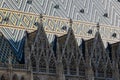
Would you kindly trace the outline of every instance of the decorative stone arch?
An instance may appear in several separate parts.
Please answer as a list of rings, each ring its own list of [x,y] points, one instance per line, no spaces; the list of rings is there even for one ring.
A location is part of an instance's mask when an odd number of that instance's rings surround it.
[[[108,78],[112,78],[113,73],[112,72],[112,66],[110,62],[111,61],[109,61],[106,66],[106,77]]]
[[[19,79],[21,80],[25,80],[25,77],[23,76]]]
[[[46,61],[44,55],[42,54],[39,61],[39,71],[42,72],[46,72]]]
[[[103,59],[100,59],[97,69],[97,76],[100,77],[104,77],[105,75],[105,67],[103,61],[104,63]]]
[[[0,79],[1,80],[9,80],[9,75],[7,74],[3,74]]]
[[[34,75],[33,80],[39,80],[41,79],[37,76],[35,76]]]
[[[2,75],[0,80],[6,80],[4,75]]]
[[[67,62],[65,58],[63,56],[62,62],[63,64],[64,74],[67,74],[68,73],[67,69],[68,71],[67,67],[68,69],[67,64]]]
[[[76,75],[77,73],[77,67],[76,60],[73,56],[70,61],[70,74],[72,75]]]
[[[97,65],[93,59],[91,59],[91,64],[94,76],[96,77],[97,75],[97,67],[98,63]]]
[[[33,70],[34,71],[36,71],[36,61],[34,53],[32,53],[31,56],[31,62]]]
[[[14,74],[12,78],[12,80],[19,80],[19,79],[17,75],[18,74]]]
[[[56,73],[56,62],[54,56],[52,56],[50,57],[49,66],[49,72],[52,73]]]

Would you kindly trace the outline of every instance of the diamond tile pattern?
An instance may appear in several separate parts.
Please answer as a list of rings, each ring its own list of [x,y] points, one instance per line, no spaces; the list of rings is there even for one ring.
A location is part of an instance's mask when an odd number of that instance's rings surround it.
[[[51,16],[56,16],[64,18],[71,18],[75,20],[79,20],[93,22],[95,23],[98,22],[101,24],[105,24],[115,26],[120,26],[120,2],[119,2],[116,0],[32,0],[32,3],[30,4],[27,3],[27,0],[0,0],[0,7],[2,8],[6,8],[14,10],[17,10],[25,12],[31,12],[37,14],[41,14],[39,13],[45,14]],[[33,23],[38,20],[34,17],[22,16],[19,14],[15,14],[9,15],[12,13],[6,12],[1,12],[0,15],[0,22],[1,22],[5,24],[13,25],[18,26],[31,27],[29,26],[34,27],[32,23]],[[2,28],[1,31],[9,41],[13,47],[16,53],[19,52],[22,54],[21,47],[24,47],[20,45],[24,43],[23,42],[24,30],[10,29]],[[4,21],[2,22],[2,18],[3,19],[6,17],[10,17],[11,20],[7,23]],[[53,29],[53,30],[55,29],[59,31],[60,30],[54,27],[52,28],[51,27],[46,25],[49,30]],[[49,36],[54,36],[49,34],[48,33],[48,38],[51,38],[50,41],[53,39]],[[108,15],[108,17],[103,16],[106,12]],[[59,8],[55,8],[55,5],[59,5]],[[84,13],[81,13],[82,8],[84,11]],[[55,25],[51,23],[50,25],[52,26]],[[112,34],[107,34],[110,35]],[[20,16],[20,20],[19,18]],[[79,32],[78,30],[77,32]]]

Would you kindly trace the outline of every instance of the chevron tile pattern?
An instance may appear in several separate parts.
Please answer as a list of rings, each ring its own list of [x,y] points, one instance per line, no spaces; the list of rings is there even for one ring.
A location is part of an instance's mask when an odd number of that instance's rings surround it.
[[[120,19],[120,9],[119,11],[120,6],[120,2],[119,2],[116,0],[32,0],[32,2],[28,4],[28,0],[0,0],[0,7],[4,9],[0,9],[0,24],[2,24],[4,26],[8,26],[8,25],[12,26],[16,26],[20,27],[21,26],[27,28],[35,28],[37,27],[33,24],[38,20],[39,16],[37,15],[41,13],[49,16],[44,16],[43,21],[44,27],[47,33],[48,38],[51,43],[54,37],[53,34],[57,34],[61,35],[66,33],[67,31],[60,29],[64,26],[67,26],[67,30],[69,26],[69,21],[66,19],[65,20],[60,18],[47,17],[50,16],[55,16],[64,18],[71,18],[74,20],[78,20],[90,22],[94,22],[92,23],[88,24],[85,22],[74,22],[73,25],[73,29],[76,35],[78,40],[78,44],[80,44],[81,40],[81,37],[85,37],[89,38],[94,37],[95,31],[96,33],[95,23],[99,22],[101,24],[110,25],[112,26],[101,26],[101,27],[100,31],[103,39],[105,39],[105,42],[112,41],[119,41],[120,37],[119,33]],[[16,53],[19,52],[21,53],[19,54],[20,56],[22,52],[21,48],[23,43],[24,31],[25,30],[2,28],[1,31],[10,42],[13,47],[14,48]],[[111,39],[111,35],[114,33],[117,33],[118,35],[116,39],[112,38]],[[92,29],[93,31],[93,35],[90,35],[87,33],[89,29]],[[7,18],[8,16],[9,18],[9,22],[3,21],[3,19]],[[11,10],[7,10],[3,8],[11,9]],[[56,5],[58,5],[58,8],[55,8]],[[12,10],[17,10],[17,11],[10,11]],[[28,13],[22,13],[24,12],[30,12]],[[21,12],[17,12],[19,11],[23,11]],[[115,28],[113,27],[116,26]]]
[[[21,60],[23,55],[21,53],[23,52],[23,48],[22,48],[24,45],[23,46],[24,40],[23,36],[24,38],[24,31],[23,30],[19,30],[15,29],[12,30],[8,28],[2,28],[1,31],[6,38],[8,39],[14,50],[15,54],[17,58],[18,60],[19,58],[19,62]]]
[[[25,12],[30,12],[38,14],[41,13],[52,16],[57,16],[65,18],[71,18],[77,20],[87,21],[92,22],[100,22],[101,24],[105,24],[117,26],[120,26],[120,8],[119,10],[120,6],[120,2],[119,2],[116,0],[32,0],[32,3],[30,4],[27,3],[27,0],[0,0],[0,7],[5,8],[14,9],[12,10],[17,10]],[[58,9],[54,8],[54,7],[56,4],[60,6],[59,7]],[[102,16],[106,13],[108,13],[108,17],[106,17]],[[84,13],[79,12],[81,11],[79,10],[84,9]]]

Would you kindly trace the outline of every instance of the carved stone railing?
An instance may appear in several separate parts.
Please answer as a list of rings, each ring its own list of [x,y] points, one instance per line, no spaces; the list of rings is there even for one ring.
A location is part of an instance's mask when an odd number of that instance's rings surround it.
[[[36,24],[34,23],[39,22],[39,14],[27,13],[24,12],[11,10],[3,8],[0,8],[0,27],[5,28],[10,28],[8,27],[12,28],[21,29],[25,30],[26,29],[31,32],[32,31],[36,30],[37,28]],[[46,32],[46,33],[50,34],[54,34],[61,35],[66,34],[68,29],[70,26],[69,19],[65,19],[58,17],[54,17],[43,15],[43,25]],[[96,23],[80,21],[76,21],[74,20],[72,24],[72,27],[74,31],[76,38],[80,38],[89,39],[94,37],[97,30],[96,27]],[[104,25],[100,24],[100,32],[103,40],[105,40],[107,42],[112,42],[110,43],[117,42],[118,42],[120,38],[120,27],[114,26]]]
[[[0,68],[6,68],[9,67],[5,64],[4,63],[0,63]]]
[[[25,64],[13,64],[11,65],[12,69],[18,69],[18,70],[22,69],[26,69],[27,71],[27,68]],[[0,64],[0,68],[3,69],[9,69],[10,67],[10,65],[9,64],[1,63]]]
[[[25,64],[13,64],[12,67],[14,69],[27,69],[27,68]]]

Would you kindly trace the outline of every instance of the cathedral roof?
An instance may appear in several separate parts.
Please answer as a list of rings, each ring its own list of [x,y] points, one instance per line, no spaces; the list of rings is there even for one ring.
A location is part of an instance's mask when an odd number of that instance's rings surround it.
[[[58,42],[60,45],[59,44],[60,48],[61,49],[66,48],[67,45],[72,44],[71,46],[75,47],[73,46],[78,46],[76,39],[74,35],[74,33],[71,27],[68,29],[68,30],[67,34],[66,34],[62,36],[58,37]]]
[[[51,44],[49,43],[45,32],[43,26],[41,27],[39,27],[38,30],[33,31],[35,32],[27,33],[26,37],[27,35],[27,42],[28,46],[31,50],[31,47],[36,41],[37,38],[37,43],[40,45],[44,45],[44,44],[46,40],[47,44],[45,47],[50,47],[49,45]],[[65,34],[61,36],[57,37],[59,36],[56,36],[57,40],[57,41],[56,43],[54,39],[52,46],[54,47],[58,47],[53,45],[56,44],[58,41],[59,45],[59,49],[62,51],[68,46],[66,45],[71,46],[72,44],[71,50],[72,48],[72,47],[77,46],[77,47],[80,45],[78,45],[75,37],[72,28],[69,28],[67,34]],[[101,36],[99,32],[96,32],[95,37],[88,40],[85,40],[84,49],[78,48],[85,51],[86,48],[87,48],[89,54],[95,53],[92,51],[96,50],[94,51],[99,50],[96,48],[98,48],[103,51],[102,54],[103,55],[104,55],[103,52],[106,53],[105,48],[103,44],[103,42]],[[20,60],[17,59],[17,57],[14,51],[9,43],[9,41],[5,38],[3,34],[1,32],[0,37],[0,48],[1,46],[0,52],[2,56],[1,57],[1,62],[5,62],[3,61],[7,62],[7,58],[9,56],[8,52],[5,52],[8,50],[14,58],[13,57],[14,61],[13,59],[14,63],[15,63]],[[111,47],[116,49],[112,49],[114,51],[112,52],[117,51],[118,51],[119,43],[120,42],[116,43],[115,43],[110,46],[113,46]],[[39,44],[39,41],[41,41],[43,42]],[[55,49],[56,48],[53,48],[53,52]],[[3,53],[6,53],[4,56]],[[85,58],[85,54],[83,54],[84,56]],[[85,53],[87,52],[83,52]],[[55,55],[57,55],[56,53]],[[110,53],[109,55],[111,55]],[[6,60],[4,60],[5,58]],[[2,44],[3,43],[5,44]]]
[[[64,35],[59,37],[58,36],[58,41],[60,49],[61,49],[65,46],[65,42],[67,38],[67,34]]]
[[[0,31],[0,63],[8,63],[9,61],[8,60],[11,55],[12,59],[12,63],[14,64],[15,63],[19,63],[19,62],[15,53],[12,47],[11,46],[11,45],[8,40],[4,37],[4,36]]]
[[[111,53],[107,52],[106,48],[105,48],[100,34],[99,31],[97,31],[94,38],[90,39],[91,40],[86,40],[85,43],[86,45],[85,46],[86,50],[86,54],[90,57],[92,57],[90,58],[94,61],[91,61],[95,63],[100,61],[101,59],[106,60],[110,58],[111,60]]]
[[[72,0],[68,1],[64,0],[56,1],[58,0],[53,1],[55,0],[49,0],[51,1],[45,0],[31,1],[31,4],[27,3],[27,1],[26,0],[22,1],[23,0],[17,1],[13,1],[15,2],[11,3],[12,0],[9,1],[11,2],[7,2],[3,0],[0,1],[1,5],[0,3],[1,8],[6,8],[14,10],[18,10],[19,11],[32,13],[36,14],[40,14],[41,13],[46,14],[50,16],[58,16],[63,18],[67,18],[69,17],[75,20],[79,20],[92,22],[96,22],[100,21],[103,24],[107,24],[117,26],[115,25],[119,26],[119,21],[120,13],[119,9],[120,5],[119,4],[119,0],[110,0],[106,1],[96,0],[84,0],[86,1],[82,0],[78,0],[73,2]],[[16,16],[13,20],[13,21],[17,18],[18,18],[17,14]],[[27,17],[29,21],[30,19],[31,21],[31,18]],[[27,24],[23,22],[22,25],[23,25]],[[56,5],[60,6],[56,8]],[[111,5],[112,6],[107,6],[107,5]],[[117,17],[113,17],[115,16],[119,16]],[[35,3],[37,4],[34,4]],[[12,5],[14,6],[11,6]]]
[[[99,0],[93,1],[95,0],[87,1],[81,0],[73,2],[72,0],[70,1],[63,1],[65,0],[57,1],[52,1],[54,0],[46,1],[48,0],[42,1],[31,1],[31,3],[27,3],[27,1],[12,1],[15,3],[6,2],[3,0],[1,2],[0,0],[1,5],[0,12],[0,18],[1,26],[7,27],[5,26],[13,27],[22,28],[20,27],[29,28],[36,28],[35,23],[36,22],[38,21],[39,15],[40,13],[45,14],[43,18],[43,21],[45,29],[49,32],[54,33],[62,33],[66,32],[64,30],[68,28],[68,23],[67,19],[61,19],[63,18],[67,18],[69,17],[74,20],[82,20],[75,22],[73,20],[74,30],[75,34],[81,38],[80,36],[85,37],[93,37],[95,32],[93,31],[95,30],[94,25],[96,22],[100,22],[102,24],[106,24],[108,25],[103,25],[100,32],[102,34],[102,38],[106,40],[106,39],[110,39],[111,42],[115,42],[119,41],[119,33],[118,33],[120,29],[116,26],[119,26],[119,18],[113,16],[119,16],[120,14],[118,10],[119,8],[119,1],[114,1],[111,0],[107,2],[105,1],[97,1]],[[1,30],[4,35],[9,41],[15,52],[18,56],[19,60],[21,60],[23,43],[24,43],[24,40],[22,40],[24,37],[24,30],[20,30],[11,28],[3,28],[5,29],[1,29]],[[48,40],[52,42],[51,36],[55,35],[47,33],[50,35],[48,35],[49,39]],[[111,35],[114,33],[116,33],[117,34],[115,38],[114,39]],[[90,33],[91,35],[88,34],[89,29],[91,29]],[[114,10],[111,11],[112,8],[115,7]],[[111,6],[107,6],[108,5],[112,5]],[[30,6],[29,7],[29,8],[26,7]],[[105,6],[107,7],[105,8],[104,8]],[[58,4],[53,4],[56,3]],[[107,8],[107,13],[106,11]],[[48,15],[50,16],[45,16]],[[53,16],[55,17],[50,17]],[[108,26],[111,25],[113,26]],[[67,27],[62,27],[65,26]],[[12,8],[11,6],[12,4]],[[106,33],[107,31],[107,35]]]
[[[36,35],[37,33],[37,29],[36,31],[29,33],[27,33],[28,45],[30,48],[31,46],[35,40]]]

